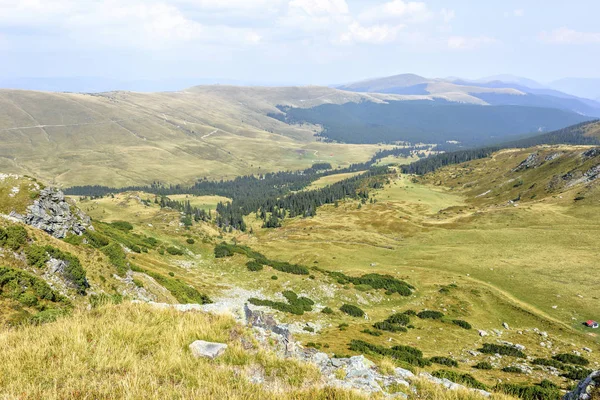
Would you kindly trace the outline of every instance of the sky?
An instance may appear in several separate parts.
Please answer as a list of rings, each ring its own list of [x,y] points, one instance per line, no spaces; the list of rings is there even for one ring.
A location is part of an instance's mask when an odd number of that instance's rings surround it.
[[[396,0],[0,0],[0,81],[9,82],[25,77],[66,82],[71,79],[93,79],[125,83],[130,81],[171,82],[166,86],[189,83],[302,84],[340,84],[367,78],[413,72],[431,78],[454,76],[473,79],[498,74],[514,74],[545,82],[565,77],[600,77],[600,26],[597,22],[600,14],[600,0],[428,0],[418,1]]]

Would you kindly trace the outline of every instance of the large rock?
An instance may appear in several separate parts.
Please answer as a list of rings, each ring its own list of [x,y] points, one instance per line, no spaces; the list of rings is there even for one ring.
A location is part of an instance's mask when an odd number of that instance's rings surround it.
[[[25,223],[48,233],[57,238],[63,238],[69,234],[74,234],[79,235],[83,234],[86,230],[91,228],[91,222],[89,217],[79,210],[72,211],[70,204],[66,201],[63,193],[59,190],[55,188],[46,188],[41,191],[38,199],[31,205],[27,209],[25,217],[16,213],[11,213],[11,216],[19,219]]]
[[[572,392],[566,394],[563,398],[563,400],[588,400],[592,399],[592,395],[596,392],[596,393],[600,392],[600,371],[595,371],[586,378],[587,379],[582,380]]]
[[[194,357],[199,358],[201,357],[206,358],[213,359],[219,356],[224,353],[228,346],[226,344],[220,343],[208,342],[200,340],[195,340],[189,347]]]

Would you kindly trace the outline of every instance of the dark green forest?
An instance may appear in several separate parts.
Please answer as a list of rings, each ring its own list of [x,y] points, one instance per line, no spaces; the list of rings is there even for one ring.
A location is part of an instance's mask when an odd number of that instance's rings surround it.
[[[558,129],[585,121],[591,118],[568,111],[550,108],[510,105],[484,106],[443,101],[417,100],[419,101],[390,101],[386,103],[360,102],[362,103],[328,104],[306,109],[283,106],[278,107],[282,113],[273,113],[268,115],[289,124],[308,123],[321,125],[324,129],[319,135],[326,141],[363,144],[374,143],[392,143],[400,141],[442,144],[448,141],[458,141],[464,146],[470,147],[492,144],[525,134]]]

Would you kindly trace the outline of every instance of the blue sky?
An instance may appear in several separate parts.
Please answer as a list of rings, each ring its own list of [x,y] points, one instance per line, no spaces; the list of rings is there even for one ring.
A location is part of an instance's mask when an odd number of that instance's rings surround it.
[[[526,76],[544,82],[564,77],[600,77],[600,26],[597,22],[600,14],[600,0],[561,1],[557,0],[430,0],[416,1],[392,0],[0,0],[0,79],[23,77],[59,78],[78,77],[94,77],[124,81],[174,79],[203,82],[229,80],[248,83],[323,84],[342,83],[364,78],[410,72],[430,77],[456,76],[474,78],[504,73]]]

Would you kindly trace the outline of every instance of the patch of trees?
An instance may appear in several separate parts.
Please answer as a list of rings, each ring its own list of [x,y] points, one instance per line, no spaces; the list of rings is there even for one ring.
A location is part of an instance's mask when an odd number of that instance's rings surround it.
[[[349,304],[344,304],[340,307],[340,311],[351,316],[356,317],[363,317],[365,314],[363,310],[356,306]]]
[[[500,369],[504,372],[511,373],[523,373],[523,370],[520,368],[516,366],[507,366]]]
[[[350,350],[364,354],[375,354],[389,357],[395,360],[403,362],[414,366],[423,367],[431,365],[430,361],[423,358],[423,354],[419,349],[409,346],[399,345],[389,348],[382,346],[373,344],[360,340],[352,340],[349,344],[348,348]]]
[[[310,217],[315,215],[317,207],[347,198],[367,199],[369,190],[383,187],[388,171],[387,167],[370,167],[380,157],[404,150],[400,149],[379,152],[367,163],[353,165],[344,169],[322,171],[323,167],[332,167],[328,164],[319,164],[303,171],[271,173],[257,176],[250,175],[236,178],[229,181],[214,181],[202,180],[190,187],[175,185],[166,186],[156,182],[149,186],[140,186],[117,189],[99,186],[87,186],[73,187],[64,191],[68,194],[95,195],[127,191],[143,191],[157,195],[155,202],[162,207],[168,207],[182,212],[184,216],[182,220],[186,225],[191,224],[191,220],[200,221],[210,221],[213,217],[211,213],[191,205],[189,201],[179,201],[171,200],[166,196],[176,194],[207,195],[217,195],[231,198],[232,202],[218,203],[215,221],[220,228],[246,231],[246,226],[242,217],[254,212],[264,221],[264,227],[278,227],[284,218],[297,216]],[[309,191],[301,191],[313,182],[321,177],[333,174],[367,170],[364,174],[346,179],[323,188]]]
[[[258,262],[254,260],[252,260],[246,263],[246,265],[248,270],[254,272],[255,272],[259,271],[263,269],[263,265]]]
[[[474,365],[473,368],[483,370],[492,370],[493,368],[493,366],[488,362],[483,361]]]
[[[276,270],[287,273],[299,275],[309,275],[309,269],[303,266],[286,262],[271,260],[262,254],[246,246],[229,244],[223,242],[214,247],[214,253],[216,258],[221,258],[233,256],[235,254],[242,254],[262,265],[267,265]]]
[[[375,289],[382,289],[386,290],[386,294],[390,295],[394,293],[398,293],[402,296],[410,296],[414,287],[406,282],[393,277],[389,275],[383,275],[374,273],[363,275],[359,277],[352,277],[340,272],[329,271],[318,268],[314,269],[328,275],[335,279],[338,283],[343,285],[346,284],[351,283],[356,286],[361,285],[367,285]]]
[[[493,146],[471,149],[462,150],[438,154],[412,163],[401,167],[403,173],[422,175],[431,172],[448,165],[458,164],[488,157],[493,153],[502,149],[511,148],[525,148],[545,144],[600,145],[600,139],[589,136],[585,136],[587,126],[598,121],[585,122],[552,132],[523,139]]]
[[[513,346],[488,343],[485,343],[481,349],[478,350],[482,353],[489,354],[497,354],[516,357],[521,358],[526,358],[525,353]]]

